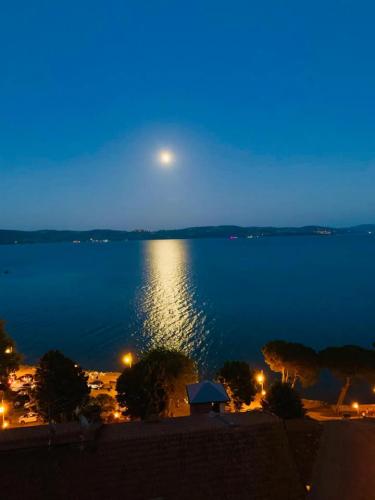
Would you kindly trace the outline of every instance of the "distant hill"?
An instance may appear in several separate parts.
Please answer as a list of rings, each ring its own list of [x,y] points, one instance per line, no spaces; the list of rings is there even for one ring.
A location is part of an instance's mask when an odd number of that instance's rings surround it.
[[[207,226],[168,230],[148,231],[144,230],[124,231],[100,229],[85,231],[55,230],[22,231],[14,230],[0,230],[0,244],[60,243],[65,242],[96,242],[157,239],[185,239],[208,238],[226,238],[235,237],[242,238],[268,236],[304,236],[309,235],[324,236],[353,233],[358,234],[375,233],[375,224],[368,224],[345,228],[338,228],[319,226],[289,227],[263,227],[217,226]]]

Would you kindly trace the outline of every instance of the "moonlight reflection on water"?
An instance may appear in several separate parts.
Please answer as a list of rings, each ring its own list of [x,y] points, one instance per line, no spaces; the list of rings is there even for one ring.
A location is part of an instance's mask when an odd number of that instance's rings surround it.
[[[182,350],[189,354],[195,353],[195,358],[200,358],[201,362],[207,347],[205,325],[206,318],[204,312],[199,307],[195,298],[195,291],[191,276],[189,245],[186,240],[155,240],[146,243],[144,260],[145,266],[145,277],[144,284],[141,290],[139,306],[139,312],[143,319],[143,332],[144,340],[150,347],[161,346]]]

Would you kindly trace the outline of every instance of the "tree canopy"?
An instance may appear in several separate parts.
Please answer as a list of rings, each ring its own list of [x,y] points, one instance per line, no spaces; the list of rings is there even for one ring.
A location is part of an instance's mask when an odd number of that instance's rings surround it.
[[[87,377],[81,368],[70,359],[66,357],[60,352],[55,349],[46,353],[41,359],[37,368],[35,376],[36,384],[35,396],[39,413],[48,421],[61,422],[75,420],[75,411],[86,403],[90,390],[87,384]]]
[[[143,355],[138,362],[125,369],[118,379],[116,386],[118,403],[125,408],[125,413],[131,417],[144,419],[153,415],[166,416],[173,416],[179,406],[183,404],[186,397],[186,385],[197,381],[197,370],[194,362],[184,354],[180,352],[163,348],[156,348]]]
[[[289,383],[277,381],[269,389],[266,400],[262,400],[262,408],[271,412],[284,419],[301,418],[306,414],[299,394],[293,389]]]
[[[254,374],[247,362],[239,361],[226,361],[219,371],[217,375],[218,380],[225,386],[231,398],[231,402],[236,410],[239,411],[243,404],[249,405],[253,400],[257,390],[254,380]]]
[[[346,345],[338,347],[329,347],[323,350],[319,354],[319,358],[321,366],[331,371],[333,375],[340,379],[343,383],[337,402],[337,410],[343,404],[350,386],[355,379],[360,380],[365,380],[372,383],[375,379],[375,350],[353,345]]]
[[[21,361],[21,355],[17,352],[15,344],[11,337],[7,333],[5,329],[5,321],[0,320],[0,383],[6,386],[8,385],[8,380],[9,374],[17,370]]]
[[[298,379],[304,387],[311,385],[316,381],[319,373],[319,362],[317,353],[311,348],[299,343],[289,342],[281,340],[275,340],[268,343],[261,349],[266,362],[270,367],[271,370],[282,374],[282,382],[289,382],[293,388]]]
[[[116,400],[108,394],[102,393],[93,397],[89,397],[86,403],[82,409],[82,414],[87,418],[89,422],[101,422],[110,420],[113,420],[113,413],[116,408]]]

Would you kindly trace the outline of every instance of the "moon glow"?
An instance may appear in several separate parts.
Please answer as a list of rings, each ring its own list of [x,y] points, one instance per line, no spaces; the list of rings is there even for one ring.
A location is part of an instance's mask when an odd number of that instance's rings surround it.
[[[172,151],[167,149],[164,149],[159,151],[158,156],[159,163],[164,166],[171,166],[173,163],[175,158],[173,153]]]

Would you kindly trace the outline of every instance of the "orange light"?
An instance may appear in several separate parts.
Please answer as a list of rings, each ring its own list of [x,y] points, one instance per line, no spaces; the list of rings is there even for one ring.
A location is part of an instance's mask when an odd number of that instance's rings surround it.
[[[5,405],[0,405],[0,414],[5,414],[6,410],[6,409]]]
[[[122,359],[123,364],[131,368],[133,361],[133,357],[131,353],[129,352],[124,355]]]
[[[266,391],[264,389],[261,391],[261,395],[264,397],[266,395]]]
[[[13,349],[12,349],[11,345],[9,348],[8,346],[5,350],[6,355],[7,354],[11,354]]]
[[[114,417],[115,419],[119,419],[120,417],[120,413],[116,411],[115,413],[114,411]]]
[[[263,384],[265,379],[263,372],[264,371],[262,371],[257,374],[256,379],[259,384]]]
[[[9,427],[9,423],[8,421],[4,421],[2,424],[2,428],[5,429],[8,427]]]
[[[360,409],[359,408],[359,406],[358,402],[354,402],[352,405],[352,408],[356,410]]]

